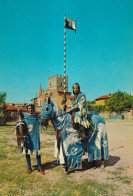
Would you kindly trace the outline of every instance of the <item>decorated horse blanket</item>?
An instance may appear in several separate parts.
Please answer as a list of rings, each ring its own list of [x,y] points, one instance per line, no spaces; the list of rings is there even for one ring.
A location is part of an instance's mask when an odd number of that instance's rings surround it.
[[[47,102],[48,101],[45,101],[41,111],[41,121],[46,120],[44,121],[49,120],[51,119],[54,127],[58,136],[59,134],[57,133],[61,133],[61,138],[57,137],[56,143],[57,151],[57,158],[59,163],[63,163],[61,159],[62,156],[64,159],[65,166],[70,168],[74,168],[77,166],[80,170],[82,167],[82,157],[85,149],[86,143],[87,142],[88,158],[89,162],[93,160],[101,159],[103,157],[105,160],[108,156],[108,150],[107,135],[105,129],[105,123],[103,118],[97,115],[91,116],[87,116],[89,117],[92,124],[92,128],[90,129],[89,127],[88,132],[89,138],[88,143],[87,139],[82,140],[79,136],[79,131],[72,128],[71,123],[71,118],[70,114],[64,114],[64,111],[51,101]]]
[[[94,160],[108,159],[108,141],[106,129],[105,122],[103,118],[101,116],[93,114],[94,115],[89,114],[87,117],[89,121],[92,126],[90,126],[89,131],[89,138],[87,146],[88,158],[88,162],[90,162]]]
[[[67,167],[74,168],[76,165],[77,163],[77,166],[80,170],[82,167],[82,158],[84,151],[86,143],[86,141],[85,139],[81,141],[79,138],[79,131],[74,129],[71,127],[70,116],[68,116],[67,119],[67,123],[63,130],[62,130],[61,134],[62,138],[63,150],[65,162],[65,164]]]

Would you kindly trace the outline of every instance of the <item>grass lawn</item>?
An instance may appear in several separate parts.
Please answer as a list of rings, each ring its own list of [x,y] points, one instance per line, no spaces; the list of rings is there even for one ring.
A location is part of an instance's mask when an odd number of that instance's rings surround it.
[[[73,173],[69,175],[65,175],[64,169],[62,165],[58,165],[54,156],[53,157],[54,151],[54,147],[55,133],[53,128],[49,128],[45,131],[40,127],[41,146],[42,154],[42,164],[45,169],[45,175],[41,175],[36,169],[36,158],[33,156],[31,156],[32,167],[33,171],[31,174],[26,174],[26,164],[25,155],[21,154],[17,146],[16,137],[14,134],[15,127],[15,123],[10,123],[6,126],[0,126],[0,195],[14,195],[12,196],[19,195],[52,195],[54,196],[59,195],[66,196],[70,195],[74,196],[85,195],[93,196],[106,195],[113,195],[114,190],[115,188],[113,184],[99,183],[95,180],[92,180],[85,176],[82,180],[78,180],[78,173]]]

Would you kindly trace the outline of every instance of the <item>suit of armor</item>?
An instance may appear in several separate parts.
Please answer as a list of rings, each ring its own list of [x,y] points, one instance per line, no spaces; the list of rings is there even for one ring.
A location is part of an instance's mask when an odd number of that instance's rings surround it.
[[[78,95],[74,95],[73,100],[73,106],[72,110],[73,108],[77,108],[77,110],[79,111],[75,112],[74,123],[77,123],[87,129],[88,127],[89,129],[89,123],[86,117],[87,117],[86,106],[86,98],[84,94],[80,92]]]
[[[73,86],[73,91],[74,95],[72,103],[73,107],[70,111],[71,114],[72,112],[71,121],[72,127],[77,130],[79,130],[79,137],[80,135],[81,139],[84,139],[86,136],[86,132],[89,127],[89,125],[90,125],[88,120],[87,120],[86,103],[86,98],[85,93],[84,95],[81,91],[80,93],[80,87],[76,82]],[[77,91],[74,90],[75,86]]]

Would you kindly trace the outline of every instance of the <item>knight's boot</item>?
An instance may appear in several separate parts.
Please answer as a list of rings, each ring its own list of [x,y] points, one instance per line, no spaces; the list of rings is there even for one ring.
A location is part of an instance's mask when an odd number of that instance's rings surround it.
[[[79,130],[79,136],[81,140],[83,140],[87,138],[86,133],[86,131],[84,127],[82,125]]]
[[[75,117],[75,113],[72,113],[71,118],[71,125],[73,129],[78,130],[79,130],[79,123],[75,123],[74,121]]]

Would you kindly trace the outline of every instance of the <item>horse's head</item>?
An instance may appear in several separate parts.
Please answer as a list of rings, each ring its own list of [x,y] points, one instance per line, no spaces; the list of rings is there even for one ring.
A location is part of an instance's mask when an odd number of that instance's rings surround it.
[[[50,99],[50,96],[47,101],[46,99],[42,107],[41,112],[41,124],[45,126],[47,129],[48,124],[48,120],[50,120],[53,115],[53,108],[54,104],[53,103]]]
[[[20,150],[21,152],[22,150],[22,146],[24,145],[25,139],[27,135],[28,131],[27,130],[27,126],[25,122],[25,121],[20,120],[22,121],[19,120],[16,127],[16,135],[18,147]]]
[[[20,138],[26,137],[27,135],[27,127],[25,121],[19,121],[16,127],[16,136]]]

